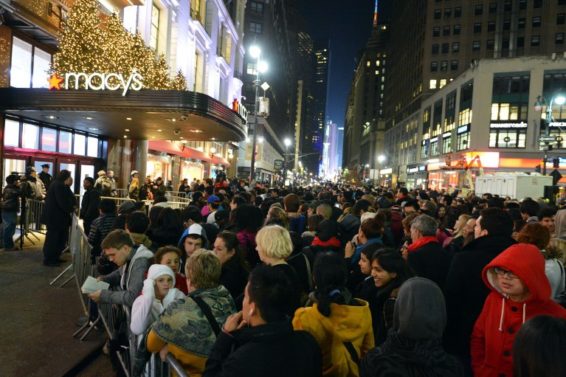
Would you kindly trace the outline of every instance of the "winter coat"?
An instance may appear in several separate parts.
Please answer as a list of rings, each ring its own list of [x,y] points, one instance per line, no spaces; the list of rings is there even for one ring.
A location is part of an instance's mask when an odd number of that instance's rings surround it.
[[[149,352],[158,352],[166,345],[175,358],[179,361],[190,376],[201,376],[205,368],[205,364],[215,342],[216,335],[209,321],[196,302],[191,297],[199,297],[210,307],[212,315],[221,329],[229,315],[235,312],[234,302],[227,289],[220,285],[214,288],[197,290],[191,293],[187,298],[176,301],[171,304],[154,324],[147,340],[147,347]]]
[[[81,202],[80,213],[80,218],[89,223],[91,222],[99,216],[99,209],[98,209],[100,202],[100,195],[97,191],[92,188],[90,188],[85,191]]]
[[[443,295],[438,286],[428,279],[420,278],[411,278],[404,283],[399,290],[398,298],[395,304],[393,319],[393,325],[383,345],[370,351],[362,361],[360,368],[362,377],[463,377],[463,368],[454,357],[447,354],[441,345],[442,333],[446,323],[446,316]]]
[[[480,314],[486,298],[489,293],[489,288],[483,283],[481,275],[483,268],[504,250],[516,242],[510,237],[489,235],[473,240],[462,251],[453,255],[445,286],[445,292],[448,321],[444,337],[446,349],[453,354],[464,357],[469,357],[469,341],[474,324]]]
[[[220,283],[229,291],[235,302],[243,293],[248,280],[248,275],[249,273],[241,263],[238,256],[234,255],[222,265],[220,280]]]
[[[71,224],[71,214],[74,210],[76,202],[75,197],[69,186],[67,186],[62,180],[54,180],[49,187],[44,210],[42,214],[42,223],[46,224],[48,230],[62,231],[66,231]]]
[[[438,242],[429,242],[413,251],[409,252],[407,262],[409,266],[414,272],[418,276],[432,280],[442,288],[444,285],[450,264],[450,256],[442,247]]]
[[[20,205],[19,199],[20,191],[16,185],[12,184],[9,184],[4,187],[2,194],[2,203],[1,207],[2,211],[9,212],[18,212]]]
[[[143,245],[140,245],[130,253],[127,263],[111,273],[103,277],[102,280],[110,284],[111,287],[118,287],[120,290],[101,290],[100,303],[125,305],[131,307],[134,301],[142,291],[145,275],[151,263],[149,259],[153,258],[153,253]]]
[[[305,330],[314,336],[321,349],[323,364],[323,376],[350,377],[359,375],[359,365],[354,360],[343,342],[351,342],[360,360],[374,346],[374,342],[369,305],[365,300],[354,299],[357,305],[347,305],[331,304],[331,313],[329,317],[324,316],[319,312],[317,303],[313,307],[300,308],[296,311],[293,321],[293,327],[297,330]]]
[[[310,334],[304,331],[294,331],[291,325],[287,322],[275,322],[253,327],[245,327],[228,335],[222,332],[216,341],[207,362],[203,377],[238,377],[242,376],[251,377],[285,377],[289,376],[298,377],[321,377],[321,354],[319,346]]]
[[[551,288],[545,274],[545,265],[543,256],[535,246],[527,244],[517,244],[508,248],[485,267],[482,272],[483,282],[489,287],[491,291],[486,300],[482,311],[473,329],[471,340],[471,347],[472,365],[475,377],[513,377],[512,347],[516,334],[524,322],[537,315],[549,315],[566,319],[566,310],[550,299]],[[529,297],[525,301],[519,302],[510,300],[501,290],[497,276],[494,270],[495,266],[514,273],[523,283],[530,293]]]

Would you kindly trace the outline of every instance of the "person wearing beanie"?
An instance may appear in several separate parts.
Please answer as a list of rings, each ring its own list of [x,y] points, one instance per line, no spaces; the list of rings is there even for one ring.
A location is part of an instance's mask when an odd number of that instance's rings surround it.
[[[520,243],[511,246],[490,262],[482,271],[482,277],[485,284],[491,291],[486,300],[481,313],[475,324],[471,338],[471,346],[472,366],[475,377],[513,377],[513,369],[512,350],[515,337],[520,328],[528,319],[540,315],[548,315],[566,319],[566,310],[550,299],[551,289],[545,273],[545,263],[544,258],[537,247],[529,244]]]
[[[162,312],[173,302],[186,297],[179,289],[175,288],[176,281],[175,274],[169,266],[162,264],[155,264],[149,267],[147,277],[143,283],[142,293],[134,302],[132,306],[130,329],[134,335],[142,335],[149,328],[151,324],[157,320]]]

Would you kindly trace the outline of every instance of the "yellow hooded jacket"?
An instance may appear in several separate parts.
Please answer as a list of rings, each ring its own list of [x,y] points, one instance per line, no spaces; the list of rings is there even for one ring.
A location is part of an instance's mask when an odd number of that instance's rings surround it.
[[[359,376],[359,369],[343,342],[351,342],[361,360],[368,351],[374,347],[374,340],[371,315],[369,305],[366,301],[355,299],[360,306],[331,304],[331,317],[325,317],[318,311],[317,304],[311,307],[301,308],[296,311],[292,324],[295,330],[306,330],[315,338],[321,349],[323,367],[323,376],[335,377],[350,377]]]

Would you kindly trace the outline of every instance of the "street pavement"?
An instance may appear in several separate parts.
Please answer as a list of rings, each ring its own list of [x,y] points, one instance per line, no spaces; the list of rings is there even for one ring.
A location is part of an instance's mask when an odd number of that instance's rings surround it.
[[[78,290],[73,279],[62,288],[48,285],[70,262],[71,256],[65,253],[62,258],[68,261],[59,267],[47,267],[42,265],[41,241],[32,246],[25,247],[23,251],[0,251],[0,340],[0,376],[6,377],[17,376],[40,377],[74,375],[86,376],[91,375],[112,376],[111,368],[106,356],[98,356],[105,340],[104,334],[93,330],[83,342],[71,335],[78,329],[77,322],[84,313],[80,301]],[[87,368],[77,373],[77,366],[86,360],[92,360],[94,356],[96,368]],[[72,275],[68,271],[61,283]],[[89,369],[97,372],[88,373]]]

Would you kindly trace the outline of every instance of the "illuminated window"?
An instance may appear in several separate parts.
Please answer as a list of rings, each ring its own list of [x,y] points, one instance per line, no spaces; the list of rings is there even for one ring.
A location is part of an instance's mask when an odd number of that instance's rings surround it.
[[[435,79],[431,79],[429,82],[429,89],[437,89],[437,80]]]
[[[23,135],[26,135],[22,139],[22,148],[34,149],[38,149],[39,145],[39,127],[35,125],[24,123],[23,126]]]
[[[60,131],[59,134],[59,152],[62,153],[71,154],[72,152],[72,133],[65,131]]]
[[[86,153],[86,136],[82,134],[75,134],[74,141],[74,149],[73,154],[78,155],[85,155]]]
[[[21,124],[17,121],[6,119],[4,129],[4,146],[19,147],[20,125]]]
[[[262,33],[262,23],[250,22],[249,27],[249,31],[253,33],[260,34]]]
[[[41,140],[41,150],[46,151],[52,152],[56,152],[57,146],[56,142],[57,140],[57,130],[43,127],[42,129]]]
[[[366,66],[369,67],[371,66],[371,62],[369,60],[366,62]]]
[[[31,83],[31,69],[32,65],[33,49],[32,45],[18,38],[13,37],[10,77],[10,84],[12,87],[23,88],[29,88]]]
[[[440,81],[439,88],[444,88],[442,87],[446,86],[447,82],[447,80],[445,79],[441,79]]]
[[[98,157],[98,147],[99,143],[98,142],[98,138],[94,137],[88,137],[87,140],[87,156],[92,157]]]
[[[152,6],[151,22],[150,39],[150,45],[153,49],[157,50],[158,46],[159,31],[160,17],[160,10],[154,3]]]

